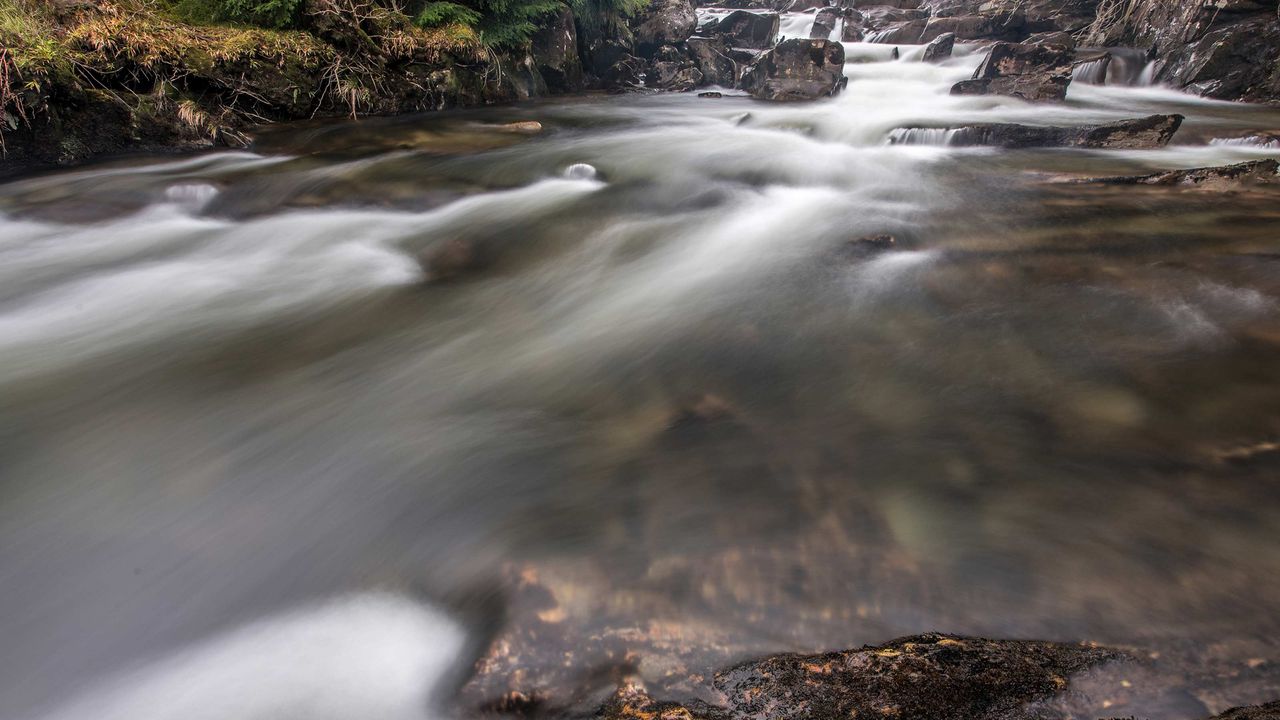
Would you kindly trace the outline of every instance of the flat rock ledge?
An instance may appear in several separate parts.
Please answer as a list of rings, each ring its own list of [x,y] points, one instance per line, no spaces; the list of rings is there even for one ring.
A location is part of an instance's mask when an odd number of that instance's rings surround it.
[[[1099,149],[1152,149],[1166,146],[1180,127],[1185,117],[1175,115],[1157,115],[1100,125],[1074,127],[1052,126],[1037,126],[1009,123],[978,124],[949,128],[901,128],[890,135],[893,144],[928,144],[939,141],[948,146],[982,146],[1014,149],[1027,148],[1069,147]]]
[[[1225,166],[1168,171],[1139,176],[1088,178],[1072,182],[1111,185],[1138,185],[1180,187],[1222,192],[1244,190],[1256,187],[1280,185],[1280,160],[1266,159]]]

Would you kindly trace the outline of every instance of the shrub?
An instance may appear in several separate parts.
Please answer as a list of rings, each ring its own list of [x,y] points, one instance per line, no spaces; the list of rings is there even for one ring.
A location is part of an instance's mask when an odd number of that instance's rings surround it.
[[[284,29],[297,26],[304,0],[176,0],[173,6],[178,15],[185,20],[198,23],[221,22],[236,23],[274,29]]]

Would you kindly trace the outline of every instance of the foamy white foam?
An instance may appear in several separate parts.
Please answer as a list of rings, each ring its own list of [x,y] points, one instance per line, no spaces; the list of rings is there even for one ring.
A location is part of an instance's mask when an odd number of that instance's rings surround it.
[[[457,669],[468,640],[463,628],[438,612],[396,594],[369,593],[338,599],[262,620],[155,659],[73,696],[69,701],[29,720],[430,720],[441,717],[441,685]]]

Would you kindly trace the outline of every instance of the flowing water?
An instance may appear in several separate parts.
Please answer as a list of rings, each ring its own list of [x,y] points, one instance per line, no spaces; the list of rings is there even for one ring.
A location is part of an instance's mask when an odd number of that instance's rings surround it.
[[[1132,174],[1280,156],[1274,144],[1230,140],[1280,128],[1277,111],[1200,100],[1162,88],[1077,84],[1059,106],[947,94],[981,59],[971,46],[940,66],[917,62],[923,48],[849,44],[848,91],[832,101],[768,106],[734,94],[597,96],[495,109],[287,127],[263,135],[252,151],[123,160],[12,181],[0,191],[0,718],[411,718],[448,712],[455,682],[530,577],[547,584],[559,605],[537,616],[584,651],[569,663],[529,656],[580,684],[596,669],[586,650],[601,636],[645,647],[637,672],[660,687],[673,657],[696,671],[755,653],[849,647],[925,630],[1112,643],[1144,654],[1147,695],[1106,699],[1111,714],[1170,720],[1280,696],[1280,205],[1272,192],[1221,193],[1060,183],[1063,176]],[[1175,111],[1189,118],[1171,148],[1149,151],[1003,151],[889,142],[895,128],[981,121],[1094,123]],[[420,258],[466,256],[458,277],[427,276]],[[889,233],[897,242],[889,252],[861,252],[848,241]],[[507,132],[504,122],[541,121],[537,136]]]

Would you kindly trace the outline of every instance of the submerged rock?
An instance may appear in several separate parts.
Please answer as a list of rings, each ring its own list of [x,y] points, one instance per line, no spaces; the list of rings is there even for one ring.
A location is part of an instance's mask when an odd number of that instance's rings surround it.
[[[927,140],[941,140],[940,144],[952,146],[985,146],[1009,148],[1066,147],[1121,149],[1142,149],[1163,147],[1169,143],[1184,119],[1182,115],[1154,115],[1144,118],[1120,121],[1104,125],[1079,127],[1033,126],[1010,123],[979,124],[943,130],[940,139],[928,132],[911,132],[934,130],[927,128],[905,128],[891,137],[892,144],[923,144]]]
[[[746,87],[754,98],[775,101],[802,101],[831,96],[839,92],[848,82],[843,73],[844,53],[842,44],[821,39],[790,39],[763,54],[744,80]]]
[[[1086,179],[1082,182],[1124,185],[1184,186],[1208,190],[1225,191],[1243,189],[1256,186],[1280,184],[1280,161],[1268,159],[1225,166],[1169,171],[1141,176],[1136,176]]]
[[[1071,676],[1101,664],[1125,658],[1121,653],[1097,647],[1046,642],[985,640],[932,633],[900,639],[880,646],[808,656],[785,654],[743,663],[717,674],[713,684],[724,695],[731,718],[747,720],[807,720],[811,718],[851,718],[874,717],[923,718],[931,720],[1011,720],[1036,717],[1024,707],[1027,703],[1061,693]]]
[[[958,83],[952,88],[952,95],[974,95],[993,94],[1013,96],[1028,100],[1063,100],[1071,81],[1073,54],[1065,48],[1051,45],[1035,45],[1000,42],[993,46],[972,79]]]

